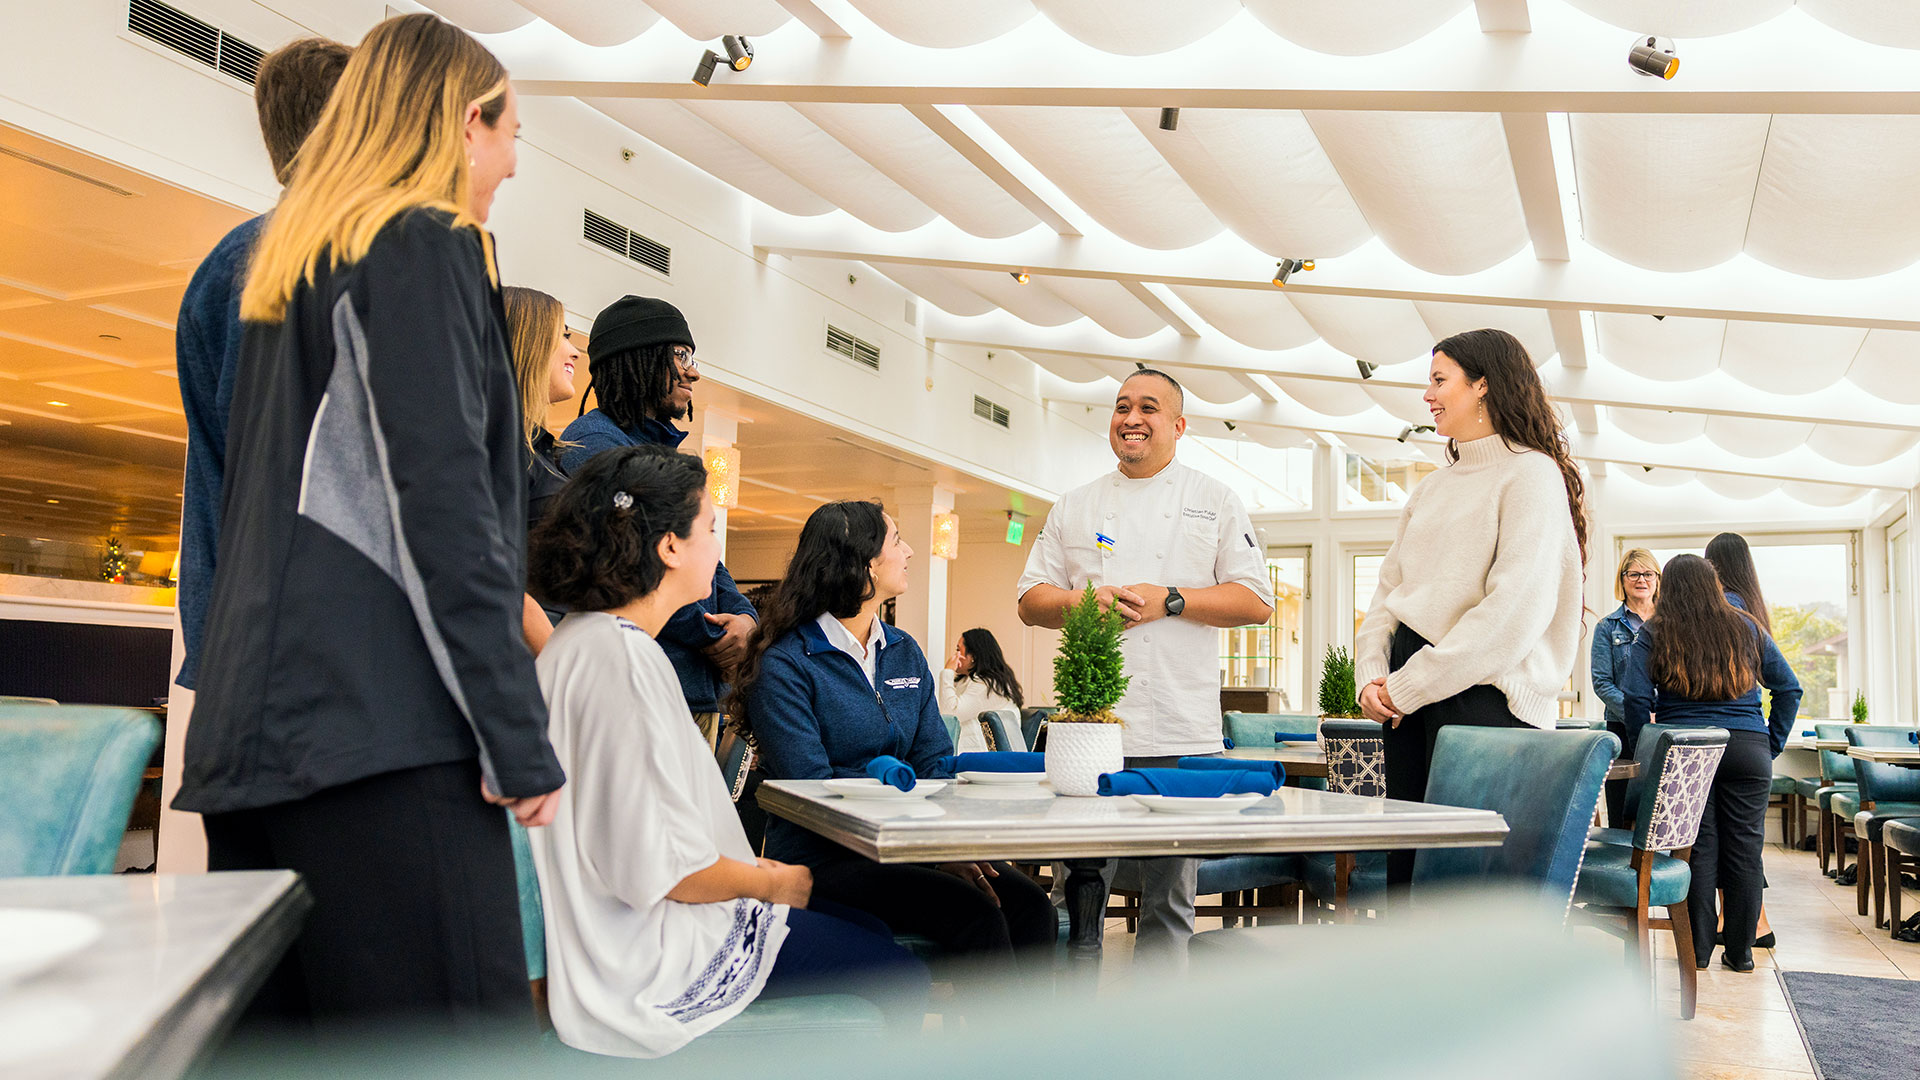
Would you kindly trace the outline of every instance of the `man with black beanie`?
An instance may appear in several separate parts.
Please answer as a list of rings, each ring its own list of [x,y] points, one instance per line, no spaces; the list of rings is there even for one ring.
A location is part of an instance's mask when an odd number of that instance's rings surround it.
[[[562,467],[571,474],[597,453],[617,447],[650,444],[678,447],[688,434],[670,423],[691,416],[692,386],[699,378],[692,334],[681,312],[665,300],[627,295],[608,306],[595,318],[589,342],[590,393],[597,406],[568,425],[563,435]],[[718,714],[726,694],[725,681],[742,656],[758,612],[740,593],[724,563],[717,565],[710,597],[678,610],[663,628],[657,640],[674,666],[691,712],[712,746],[719,732]]]

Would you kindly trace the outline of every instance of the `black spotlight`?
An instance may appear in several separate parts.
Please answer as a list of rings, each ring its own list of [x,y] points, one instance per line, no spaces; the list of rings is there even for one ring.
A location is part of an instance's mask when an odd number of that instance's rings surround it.
[[[734,35],[725,35],[722,40],[723,47],[727,53],[729,65],[736,72],[745,70],[751,65],[754,55],[752,46],[746,38]]]
[[[1276,270],[1272,278],[1272,283],[1277,287],[1284,287],[1293,273],[1300,271],[1311,271],[1314,267],[1313,259],[1304,260],[1288,258],[1283,258],[1276,263]]]
[[[1434,433],[1437,429],[1431,425],[1407,425],[1398,436],[1398,442],[1405,443],[1410,436],[1416,433]]]
[[[692,79],[695,84],[704,87],[708,86],[719,61],[719,57],[711,50],[706,50],[700,60]]]
[[[1652,314],[1652,317],[1656,319],[1656,321],[1662,321],[1666,318],[1666,314]]]
[[[1638,74],[1671,80],[1678,71],[1679,63],[1673,44],[1669,40],[1662,46],[1660,38],[1650,36],[1636,40],[1629,53],[1629,65]]]
[[[1019,284],[1024,285],[1028,283],[1030,279],[1028,272],[1024,270],[1010,272],[1010,276]]]
[[[1178,127],[1180,108],[1165,107],[1160,110],[1159,129],[1167,131],[1175,131]]]
[[[1360,377],[1364,380],[1371,379],[1378,365],[1362,360],[1356,360],[1356,364],[1359,372]]]

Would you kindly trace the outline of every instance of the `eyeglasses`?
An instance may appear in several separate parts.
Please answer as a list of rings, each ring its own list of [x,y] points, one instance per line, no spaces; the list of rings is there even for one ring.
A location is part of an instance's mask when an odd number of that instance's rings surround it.
[[[1629,571],[1623,575],[1623,579],[1631,581],[1649,581],[1656,580],[1659,576],[1658,572],[1650,571]]]
[[[699,365],[692,350],[684,346],[674,346],[672,350],[672,357],[677,367],[686,375],[698,375]]]

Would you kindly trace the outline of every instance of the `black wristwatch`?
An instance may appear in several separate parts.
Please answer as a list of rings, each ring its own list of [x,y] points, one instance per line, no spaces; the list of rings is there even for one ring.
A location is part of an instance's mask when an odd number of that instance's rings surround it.
[[[1165,612],[1168,617],[1177,617],[1182,614],[1185,604],[1185,599],[1176,587],[1168,586],[1165,602]]]

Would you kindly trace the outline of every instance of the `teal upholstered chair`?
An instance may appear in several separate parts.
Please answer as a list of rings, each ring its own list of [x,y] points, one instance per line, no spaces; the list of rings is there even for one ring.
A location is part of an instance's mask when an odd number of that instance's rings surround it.
[[[957,750],[959,744],[960,730],[960,722],[957,716],[942,713],[941,719],[949,735],[951,745]]]
[[[1620,751],[1620,742],[1610,733],[1448,726],[1436,738],[1426,798],[1429,803],[1493,810],[1501,814],[1510,828],[1505,843],[1493,848],[1422,849],[1415,859],[1413,894],[1462,881],[1516,881],[1536,884],[1543,900],[1564,915],[1569,909],[1586,846],[1588,831],[1608,767]]]
[[[1769,790],[1769,806],[1777,797],[1781,812],[1781,832],[1783,844],[1794,850],[1799,850],[1801,841],[1804,837],[1804,826],[1796,835],[1795,824],[1799,817],[1796,813],[1796,807],[1799,803],[1797,791],[1798,778],[1776,773],[1771,779]]]
[[[801,1035],[876,1041],[886,1034],[883,1013],[868,1000],[850,995],[823,994],[755,1001],[737,1016],[697,1039],[695,1046],[733,1040],[764,1039]],[[550,1028],[546,991],[546,963],[544,909],[526,830],[508,815],[518,889],[526,964],[541,1027]]]
[[[1630,787],[1627,805],[1635,814],[1634,828],[1594,830],[1598,837],[1588,847],[1575,890],[1575,901],[1589,918],[1626,939],[1630,951],[1644,965],[1652,955],[1651,930],[1668,929],[1674,934],[1680,975],[1682,1019],[1691,1019],[1695,1012],[1697,972],[1687,904],[1691,878],[1688,857],[1698,832],[1717,769],[1730,738],[1726,729],[1650,725],[1642,730],[1635,749],[1640,771]],[[1666,918],[1652,918],[1649,908],[1666,908]]]
[[[1003,751],[1025,751],[1027,746],[1015,740],[1020,730],[1017,712],[1009,710],[987,710],[978,714],[977,720],[985,730],[992,750]]]
[[[1883,831],[1887,821],[1902,818],[1920,818],[1920,769],[1855,760],[1859,790],[1851,796],[1835,796],[1835,810],[1847,804],[1853,811],[1853,831],[1860,844],[1856,882],[1857,913],[1867,915],[1870,890],[1876,927],[1886,925],[1887,878]],[[1850,747],[1910,747],[1915,745],[1913,728],[1860,725],[1846,725],[1845,735]]]
[[[1838,822],[1832,810],[1832,799],[1839,794],[1850,794],[1858,790],[1854,760],[1843,753],[1823,750],[1818,752],[1821,774],[1817,781],[1810,778],[1800,782],[1800,794],[1811,805],[1816,817],[1816,849],[1818,861],[1823,874],[1829,872],[1830,855],[1836,858],[1835,872],[1845,864],[1845,839],[1851,831],[1836,827]],[[1815,723],[1814,728],[1816,740],[1843,740],[1845,730],[1853,725],[1842,723]]]
[[[1606,730],[1606,723],[1604,719],[1568,718],[1556,720],[1555,730],[1589,730],[1602,731]]]
[[[1351,921],[1354,910],[1374,907],[1386,884],[1386,852],[1342,853],[1313,853],[1303,857],[1305,883],[1308,893],[1340,921]],[[1377,798],[1385,797],[1384,746],[1381,724],[1365,720],[1327,719],[1319,730],[1328,765],[1327,789],[1332,792]]]
[[[1886,851],[1888,924],[1897,936],[1902,927],[1903,918],[1901,890],[1897,886],[1906,870],[1920,868],[1920,819],[1892,819],[1884,825],[1881,841]]]
[[[1027,747],[1031,752],[1043,749],[1042,733],[1047,719],[1057,710],[1053,707],[1040,706],[1026,708],[1021,714],[1021,731]]]
[[[1282,713],[1251,713],[1230,711],[1223,714],[1223,734],[1240,747],[1270,747],[1275,745],[1275,733],[1297,733],[1302,734],[1315,732],[1320,723],[1319,716],[1312,714]]]
[[[8,695],[0,695],[0,706],[23,705],[39,705],[50,706],[56,705],[60,703],[52,698]]]
[[[143,775],[160,737],[160,724],[147,712],[119,708],[33,704],[0,704],[0,841],[0,877],[111,874]]]

